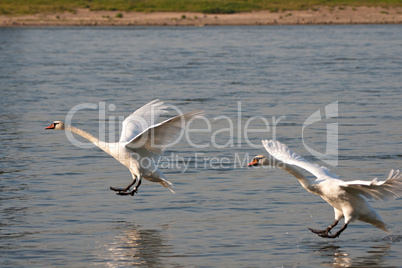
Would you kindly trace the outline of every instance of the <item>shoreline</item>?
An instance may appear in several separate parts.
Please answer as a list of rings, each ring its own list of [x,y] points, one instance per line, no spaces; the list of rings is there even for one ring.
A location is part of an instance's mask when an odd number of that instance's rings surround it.
[[[259,11],[246,13],[224,14],[208,14],[189,12],[154,12],[150,13],[132,12],[110,11],[91,11],[88,9],[79,9],[74,13],[68,12],[60,13],[13,16],[0,15],[0,27],[58,26],[219,26],[264,25],[312,25],[331,24],[335,25],[356,24],[402,24],[402,8],[360,7],[337,7],[333,8],[327,7],[321,7],[313,10],[300,10],[280,12]]]

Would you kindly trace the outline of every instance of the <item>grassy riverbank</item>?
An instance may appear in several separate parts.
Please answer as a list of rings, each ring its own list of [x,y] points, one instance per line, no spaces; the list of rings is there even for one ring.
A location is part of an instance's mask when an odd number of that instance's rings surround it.
[[[282,12],[292,10],[313,10],[322,7],[333,8],[352,7],[358,7],[362,6],[371,7],[391,8],[402,7],[402,0],[382,0],[378,1],[372,0],[334,0],[330,1],[326,0],[248,0],[0,0],[0,14],[5,15],[22,15],[44,13],[69,12],[73,13],[80,9],[84,8],[93,11],[113,11],[136,12],[197,12],[207,14],[231,14],[241,12],[261,11],[266,10],[272,12]]]

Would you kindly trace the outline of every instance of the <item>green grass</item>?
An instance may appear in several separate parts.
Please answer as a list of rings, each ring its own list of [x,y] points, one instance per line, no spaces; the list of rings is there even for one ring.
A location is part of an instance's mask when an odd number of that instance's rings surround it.
[[[158,11],[197,12],[217,14],[226,14],[251,11],[268,10],[275,12],[290,10],[298,10],[315,9],[321,6],[328,6],[332,7],[339,6],[349,6],[353,7],[364,6],[395,7],[402,7],[402,0],[309,0],[305,1],[301,0],[206,0],[0,0],[0,14],[17,15],[24,14],[47,13],[62,12],[66,11],[73,12],[78,8],[88,8],[92,10],[106,10],[125,11],[154,12]]]

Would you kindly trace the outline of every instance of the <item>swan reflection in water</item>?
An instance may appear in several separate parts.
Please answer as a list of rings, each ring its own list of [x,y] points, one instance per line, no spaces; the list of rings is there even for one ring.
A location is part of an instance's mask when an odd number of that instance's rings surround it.
[[[330,243],[323,245],[321,242],[311,246],[312,249],[322,257],[326,259],[321,262],[321,266],[332,267],[380,267],[389,266],[387,256],[390,255],[392,243],[401,240],[401,236],[390,235],[379,241],[369,242],[373,244],[363,252],[359,252],[359,249],[352,246],[349,248],[335,244]]]
[[[163,238],[163,231],[170,228],[167,226],[162,226],[161,230],[147,229],[141,229],[141,226],[129,226],[129,229],[122,231],[119,235],[115,236],[113,240],[107,247],[107,256],[101,256],[105,261],[107,267],[130,266],[136,266],[138,265],[150,267],[164,266],[164,261],[160,258],[170,253],[170,247]]]

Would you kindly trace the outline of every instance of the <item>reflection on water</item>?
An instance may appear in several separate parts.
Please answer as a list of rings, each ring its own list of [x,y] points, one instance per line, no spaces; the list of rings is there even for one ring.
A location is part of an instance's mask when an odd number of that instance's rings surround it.
[[[107,253],[99,257],[105,260],[108,267],[116,267],[116,264],[123,266],[136,266],[138,265],[150,267],[154,267],[163,266],[163,261],[161,258],[167,254],[169,254],[171,246],[169,246],[163,237],[163,231],[169,229],[167,225],[161,227],[162,231],[153,229],[144,229],[140,226],[127,225],[126,230],[121,230],[121,233],[113,238],[111,243],[105,246],[107,249]]]
[[[319,253],[322,256],[329,260],[325,260],[322,262],[323,266],[344,267],[349,267],[349,266],[352,261],[348,253],[344,252],[344,250],[342,250],[340,246],[332,245],[333,244],[329,244],[322,246],[317,246],[317,248],[314,248],[314,251]],[[331,258],[334,260],[330,260]]]
[[[323,258],[322,262],[322,266],[333,267],[381,267],[384,265],[385,259],[390,253],[391,249],[391,242],[382,241],[374,244],[369,247],[363,252],[360,251],[361,247],[355,248],[349,245],[345,246],[342,245],[342,242],[332,243],[318,243],[314,245],[310,245],[313,252]],[[364,243],[368,243],[363,241],[356,241],[357,244]]]

